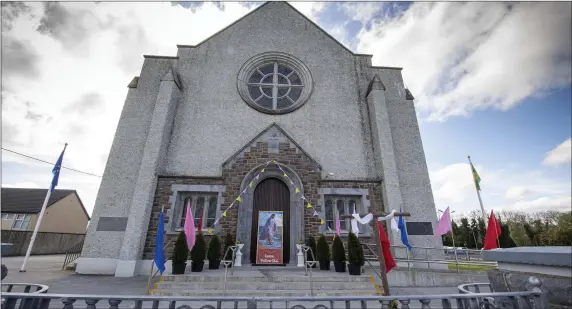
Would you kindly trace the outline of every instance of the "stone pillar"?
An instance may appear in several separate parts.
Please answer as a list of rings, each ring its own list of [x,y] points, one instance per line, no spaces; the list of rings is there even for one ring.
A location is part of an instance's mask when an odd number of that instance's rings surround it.
[[[406,218],[409,242],[413,247],[423,247],[436,248],[427,250],[414,248],[413,252],[408,252],[404,249],[394,250],[394,255],[399,258],[405,258],[408,253],[410,257],[436,259],[442,259],[443,253],[441,239],[433,236],[433,232],[437,221],[435,207],[426,163],[414,106],[412,95],[404,90],[400,71],[392,69],[381,71],[382,75],[375,74],[370,83],[366,92],[377,172],[382,181],[382,198],[384,205],[384,211],[401,210],[411,213],[411,217]],[[390,235],[390,240],[393,245],[403,246],[398,232],[388,231]],[[420,263],[412,266],[423,268],[447,268],[446,264],[434,264]]]
[[[115,277],[129,277],[138,275],[137,264],[141,257],[145,239],[148,228],[158,174],[162,167],[165,159],[174,120],[174,115],[180,95],[180,84],[177,75],[170,69],[161,80],[146,143],[144,149],[143,156],[135,186],[125,233],[115,273]]]
[[[377,177],[383,179],[382,188],[382,202],[384,207],[383,212],[389,212],[393,209],[399,211],[403,206],[394,151],[393,150],[393,143],[389,121],[389,116],[386,104],[385,90],[386,89],[379,76],[376,74],[370,83],[366,94],[370,120],[375,160],[376,172]],[[399,235],[390,229],[388,229],[392,245],[397,245],[401,244]],[[400,252],[396,252],[393,254],[400,254]]]

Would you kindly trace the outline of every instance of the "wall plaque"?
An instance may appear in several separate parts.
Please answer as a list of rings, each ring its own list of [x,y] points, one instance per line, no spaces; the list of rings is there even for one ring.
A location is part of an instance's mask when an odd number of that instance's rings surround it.
[[[434,235],[434,233],[431,222],[406,222],[406,226],[408,235],[421,235],[425,236],[430,235]]]

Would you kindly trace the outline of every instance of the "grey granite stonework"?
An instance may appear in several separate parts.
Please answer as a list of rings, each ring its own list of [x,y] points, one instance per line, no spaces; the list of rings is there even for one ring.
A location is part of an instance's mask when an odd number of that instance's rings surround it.
[[[174,115],[179,99],[181,89],[177,82],[176,73],[170,69],[161,80],[154,111],[144,150],[143,156],[135,187],[127,226],[123,240],[115,276],[131,276],[136,275],[137,260],[142,256],[144,243],[148,226],[149,219],[158,176],[161,172],[172,128]]]
[[[350,196],[354,196],[359,197],[361,205],[361,209],[356,209],[356,213],[362,214],[372,212],[371,208],[371,202],[369,198],[370,193],[369,189],[349,188],[321,188],[318,190],[319,196],[318,203],[318,207],[317,211],[321,214],[321,218],[325,218],[325,196],[328,195]],[[370,225],[366,225],[358,224],[359,231],[359,236],[371,236],[372,229]],[[336,233],[333,231],[329,231],[325,225],[320,227],[320,232],[327,235],[333,235]],[[349,232],[343,231],[341,233],[342,236],[346,236]],[[348,211],[353,212],[353,210],[351,209]]]
[[[233,25],[194,48],[180,48],[177,63],[182,82],[190,86],[185,92],[177,113],[172,143],[169,148],[167,175],[221,175],[220,164],[246,143],[249,139],[272,123],[277,123],[286,131],[323,166],[325,173],[333,172],[337,179],[365,179],[371,168],[367,162],[360,108],[361,101],[358,97],[358,86],[353,54],[285,3],[273,2],[262,6]],[[294,111],[283,115],[269,115],[255,110],[242,100],[237,89],[237,76],[242,65],[252,57],[261,53],[277,51],[291,55],[304,63],[311,72],[314,84],[313,91],[306,103]],[[190,155],[196,160],[187,160]]]
[[[548,294],[549,309],[564,308],[572,308],[572,247],[568,246],[548,246],[546,247],[521,247],[497,249],[484,251],[483,256],[484,260],[497,262],[499,269],[493,269],[488,271],[489,281],[494,292],[508,292],[523,291],[527,290],[528,279],[531,275],[536,277],[542,282],[541,289]],[[510,301],[506,298],[504,301]]]
[[[417,222],[430,222],[435,230],[437,218],[431,185],[413,101],[407,100],[401,71],[393,69],[375,69],[385,87],[385,97],[394,155],[402,201],[403,210],[412,214],[406,221]],[[413,246],[442,248],[442,241],[440,237],[410,235],[409,240]],[[438,258],[443,254],[434,250],[429,253],[430,257]],[[415,254],[425,254],[424,252],[414,253]]]
[[[253,197],[257,185],[265,179],[270,178],[277,178],[284,182],[288,187],[290,191],[290,252],[290,264],[296,264],[296,256],[297,250],[295,245],[300,240],[304,240],[303,229],[304,231],[303,220],[303,202],[299,197],[304,195],[304,191],[302,182],[297,174],[287,166],[281,164],[281,168],[287,173],[288,177],[283,176],[284,173],[274,164],[269,164],[265,169],[265,173],[260,173],[264,165],[258,166],[246,175],[241,185],[241,192],[252,182],[252,190],[247,190],[242,197],[243,199],[239,206],[238,212],[237,239],[244,243],[243,254],[243,263],[254,263],[254,261],[250,261],[251,236],[252,226]],[[300,194],[295,192],[296,186],[300,190]]]
[[[187,207],[183,203],[182,193],[201,192],[201,193],[208,192],[217,192],[217,204],[216,206],[217,214],[224,202],[223,192],[225,191],[225,186],[221,185],[185,185],[175,184],[171,186],[172,195],[169,200],[171,206],[167,212],[167,216],[170,218],[181,218],[183,211],[183,207]],[[170,220],[165,229],[167,234],[177,234],[176,225],[176,220]],[[216,234],[220,231],[220,224],[217,224],[213,229]]]
[[[172,64],[172,60],[151,59],[145,59],[141,74],[137,84],[137,88],[129,88],[128,92],[119,121],[97,196],[91,220],[87,231],[87,235],[82,252],[81,258],[117,259],[122,244],[124,232],[118,231],[95,231],[98,224],[99,217],[129,217],[134,187],[138,174],[147,135],[156,101],[160,78],[169,70]],[[77,271],[81,273],[84,269],[80,258]]]
[[[323,180],[345,182],[350,186],[366,188],[351,182],[375,180],[376,196],[381,192],[379,204],[387,211],[400,208],[411,213],[410,222],[426,222],[436,226],[435,207],[412,97],[406,93],[399,68],[371,66],[371,56],[353,53],[288,4],[281,2],[269,2],[196,46],[179,45],[176,57],[146,56],[140,76],[131,82],[103,177],[77,272],[114,274],[118,276],[132,276],[143,270],[141,261],[146,241],[150,222],[158,218],[150,217],[156,195],[158,176],[205,178],[222,177],[237,179],[264,158],[279,154],[288,142],[292,151],[301,152],[311,163],[313,176],[305,176],[298,166],[291,167],[302,177],[313,177],[307,195],[318,196],[317,183]],[[298,108],[283,114],[262,113],[249,105],[239,96],[239,70],[249,59],[267,52],[286,54],[302,62],[311,75],[312,89],[307,101]],[[251,197],[246,196],[236,216],[222,224],[228,228],[237,229],[239,240],[249,242]],[[291,235],[292,247],[315,222],[292,210],[292,224],[302,227]],[[177,188],[173,185],[173,193],[162,187],[160,202],[171,206],[166,216],[170,218],[177,215]],[[99,217],[114,218],[128,218],[124,231],[116,227],[97,230]],[[410,242],[415,246],[442,246],[440,239],[430,236],[410,235]],[[238,179],[236,183],[219,192],[219,207],[228,206],[233,197],[225,196],[238,189]],[[260,157],[254,158],[247,152],[260,142],[268,146],[267,152],[256,152]],[[242,162],[245,153],[249,154],[248,162]],[[399,238],[392,234],[393,242],[399,243]],[[364,192],[360,193],[363,201],[368,202]],[[280,154],[286,161],[291,160],[287,155]],[[249,258],[248,252],[243,252],[245,260]],[[295,182],[298,176],[289,179]]]

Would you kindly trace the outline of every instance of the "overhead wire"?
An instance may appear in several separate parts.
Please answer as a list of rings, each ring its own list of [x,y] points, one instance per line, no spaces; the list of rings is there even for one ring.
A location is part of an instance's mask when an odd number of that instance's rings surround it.
[[[46,163],[51,165],[55,165],[55,163],[50,162],[37,158],[27,155],[8,149],[2,147],[1,149],[8,152],[12,153],[31,159],[41,162]],[[88,175],[101,178],[103,176],[96,175],[91,173],[85,172],[71,168],[65,167],[63,166],[60,168],[69,170]]]

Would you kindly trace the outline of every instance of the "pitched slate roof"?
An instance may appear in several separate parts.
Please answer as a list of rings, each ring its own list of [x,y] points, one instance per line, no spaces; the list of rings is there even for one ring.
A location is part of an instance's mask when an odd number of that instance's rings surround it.
[[[1,188],[1,201],[0,205],[2,213],[27,213],[34,214],[40,212],[47,193],[47,189],[17,188]],[[76,195],[84,212],[89,220],[90,218],[76,190],[64,190],[56,189],[51,194],[47,207],[51,206],[58,201],[72,194]]]

